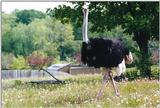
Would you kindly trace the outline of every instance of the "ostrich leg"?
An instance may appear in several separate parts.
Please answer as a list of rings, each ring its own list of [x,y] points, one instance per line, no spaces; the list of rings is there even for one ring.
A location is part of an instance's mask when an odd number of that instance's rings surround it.
[[[109,76],[111,80],[113,87],[115,91],[116,96],[119,96],[119,93],[117,85],[116,85],[114,80],[113,77],[112,71],[110,69],[109,74]]]
[[[99,91],[97,98],[98,101],[99,99],[102,95],[104,87],[105,87],[107,82],[108,82],[109,76],[109,71],[110,70],[106,69],[106,72],[103,77],[102,84],[102,85]]]

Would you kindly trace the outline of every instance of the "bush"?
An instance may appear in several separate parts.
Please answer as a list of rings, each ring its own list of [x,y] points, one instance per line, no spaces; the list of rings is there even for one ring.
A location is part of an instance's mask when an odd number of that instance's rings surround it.
[[[129,79],[127,80],[132,80],[137,79],[141,77],[140,74],[140,70],[139,70],[135,67],[131,68],[128,68],[125,74],[127,75],[125,76]],[[159,70],[160,68],[159,67],[154,65],[155,66],[151,66],[151,77],[154,79],[158,79],[159,77]]]
[[[2,66],[1,64],[2,68],[3,69],[10,69],[10,65],[12,64],[14,56],[12,53],[8,54],[9,53],[2,53],[2,57],[1,55],[2,59]]]
[[[32,52],[32,54],[30,54],[27,58],[27,63],[34,69],[40,69],[46,66],[52,65],[51,64],[53,60],[53,58],[48,56],[44,53],[43,52],[35,51],[36,52]]]
[[[151,77],[158,79],[159,79],[160,75],[159,70],[160,72],[160,67],[159,67],[155,65],[151,67]]]
[[[19,56],[16,58],[14,58],[12,64],[10,65],[11,69],[29,69],[30,68],[26,62],[23,56]]]
[[[140,73],[137,69],[138,68],[134,67],[132,68],[128,68],[126,72],[126,76],[128,79],[129,80],[133,80],[139,77],[140,76],[139,72]]]
[[[60,63],[60,56],[56,56],[54,59],[53,63]]]

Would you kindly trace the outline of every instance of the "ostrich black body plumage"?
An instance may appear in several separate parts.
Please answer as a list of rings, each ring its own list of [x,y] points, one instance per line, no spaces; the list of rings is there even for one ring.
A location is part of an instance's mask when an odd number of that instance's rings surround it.
[[[90,39],[90,40],[88,43],[84,42],[82,43],[81,56],[82,54],[81,59],[83,63],[83,64],[87,64],[88,66],[92,66],[96,68],[103,67],[109,68],[113,67],[117,67],[122,61],[123,60],[125,55],[129,55],[129,51],[125,46],[121,40],[115,39],[109,39],[99,38],[95,38],[94,39]]]

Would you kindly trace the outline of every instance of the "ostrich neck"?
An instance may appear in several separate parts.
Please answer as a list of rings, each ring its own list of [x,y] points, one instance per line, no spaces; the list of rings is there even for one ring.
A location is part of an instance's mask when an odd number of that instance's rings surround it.
[[[83,26],[82,30],[83,38],[83,42],[84,42],[88,43],[89,39],[88,38],[88,9],[84,9],[83,12],[84,15],[83,20]]]

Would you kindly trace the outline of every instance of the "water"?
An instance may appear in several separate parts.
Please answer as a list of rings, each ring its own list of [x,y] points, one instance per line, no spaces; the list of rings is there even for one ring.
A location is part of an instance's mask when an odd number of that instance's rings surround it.
[[[15,78],[13,79],[18,78],[25,78],[40,77],[49,76],[48,73],[45,72],[41,70],[42,71],[34,70],[1,70],[1,78],[4,79],[10,79]],[[57,76],[72,76],[69,74],[64,72],[56,71],[49,71],[52,75]]]

